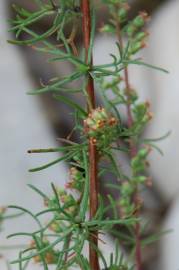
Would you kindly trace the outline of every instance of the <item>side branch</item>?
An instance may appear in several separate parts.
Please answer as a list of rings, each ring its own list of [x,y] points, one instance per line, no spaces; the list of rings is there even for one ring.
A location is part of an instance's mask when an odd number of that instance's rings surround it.
[[[131,89],[129,81],[129,76],[128,67],[125,67],[124,72],[124,79],[126,90],[127,103],[126,107],[127,113],[127,120],[128,128],[131,128],[133,124],[133,119],[130,101],[130,96]],[[142,254],[141,249],[140,232],[141,234],[140,222],[137,222],[134,229],[135,231],[136,245],[135,252],[136,270],[142,270]],[[116,31],[117,37],[121,47],[122,47],[122,50],[124,46],[123,44],[123,40],[121,35],[121,31],[120,24],[118,21],[117,14],[115,19],[116,21]],[[131,158],[134,158],[137,154],[137,147],[134,140],[130,140],[129,145],[130,143],[130,154]],[[140,202],[138,197],[139,197],[138,185],[137,184],[136,188],[133,200],[134,200],[134,202],[136,209],[138,209],[140,208]],[[136,218],[138,218],[140,214],[140,212],[141,211],[137,210],[135,214]]]

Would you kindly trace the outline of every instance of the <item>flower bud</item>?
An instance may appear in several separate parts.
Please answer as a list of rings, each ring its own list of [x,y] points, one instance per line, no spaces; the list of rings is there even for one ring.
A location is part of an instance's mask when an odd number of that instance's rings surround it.
[[[121,191],[121,195],[123,196],[127,196],[131,195],[134,191],[133,186],[128,182],[124,182],[123,184],[122,182]]]
[[[138,177],[134,177],[133,180],[134,181],[138,184],[142,184],[146,182],[147,178],[146,176],[136,176]]]
[[[140,159],[145,159],[148,155],[151,149],[148,147],[146,148],[144,148],[140,150],[139,149],[138,156]]]
[[[135,33],[137,29],[136,28],[133,24],[129,24],[126,28],[126,32],[129,37],[132,37]]]
[[[47,264],[55,264],[56,260],[55,254],[52,252],[47,252],[45,255],[45,260]]]
[[[133,23],[133,24],[136,28],[140,28],[144,26],[146,21],[149,19],[148,14],[145,12],[140,12],[138,16],[134,19],[132,23]]]
[[[121,23],[127,20],[128,11],[130,7],[129,6],[127,3],[124,3],[120,9],[119,8],[118,14],[118,18],[120,22]]]
[[[135,42],[134,45],[133,43],[129,50],[129,54],[135,54],[140,50],[146,46],[146,44],[142,41],[137,41],[139,42]]]
[[[99,31],[103,33],[115,33],[115,29],[114,26],[113,26],[110,24],[106,24],[100,28]]]
[[[135,37],[135,41],[138,42],[145,40],[149,34],[148,32],[140,32],[136,34]]]

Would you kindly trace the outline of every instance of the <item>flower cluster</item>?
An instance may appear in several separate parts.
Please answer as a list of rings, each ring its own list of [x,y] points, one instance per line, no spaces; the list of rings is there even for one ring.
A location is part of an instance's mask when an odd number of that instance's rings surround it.
[[[108,114],[106,110],[104,108],[98,107],[90,112],[88,116],[84,121],[84,125],[85,131],[86,134],[93,139],[93,143],[97,143],[95,144],[100,145],[106,146],[116,138],[117,132],[117,128],[118,120],[113,116]]]
[[[138,177],[140,184],[141,182],[145,182],[145,179],[142,178],[141,175],[141,174],[145,172],[146,168],[146,165],[148,165],[148,161],[146,159],[149,154],[151,150],[151,148],[150,147],[147,147],[140,149],[135,157],[132,159],[131,164],[133,175],[135,176],[139,175],[140,175],[141,178],[139,178],[139,176]]]
[[[134,210],[135,207],[133,202],[132,201],[132,195],[133,195],[135,190],[134,187],[131,182],[125,181],[121,184],[120,191],[120,197],[119,201],[120,213],[121,217],[124,218],[133,214]]]
[[[128,15],[128,11],[130,8],[129,4],[125,2],[124,2],[120,4],[120,9],[118,9],[117,16],[120,23],[124,23],[127,19]]]
[[[117,15],[116,13],[117,20],[121,23],[123,23],[127,21],[128,15],[128,11],[130,8],[130,7],[126,1],[122,1],[124,2],[120,3],[120,9],[117,9]],[[115,31],[115,24],[114,26],[112,22],[110,23],[108,23],[104,25],[100,28],[100,32],[107,33],[115,33],[116,29]],[[113,8],[114,3],[111,1],[107,1],[111,3],[107,3],[112,5]],[[116,4],[118,4],[117,2]]]
[[[147,21],[149,20],[149,17],[147,13],[145,12],[140,12],[138,16],[136,17],[129,23],[127,25],[124,29],[128,37],[131,42],[129,48],[128,54],[130,55],[134,55],[135,54],[139,51],[146,46],[145,41],[149,34],[145,31],[142,31],[142,29]]]
[[[44,259],[45,261],[48,265],[52,264],[56,264],[58,260],[58,256],[59,256],[57,251],[52,248],[48,250],[49,251],[45,253],[45,256],[44,254],[42,259],[42,256],[38,255],[33,258],[35,263],[41,263]],[[30,244],[30,248],[35,249],[39,250],[38,249],[38,246],[36,242],[37,241],[32,240]],[[47,239],[44,239],[43,242],[43,248],[48,247],[50,243]]]
[[[66,184],[66,188],[68,188],[76,190],[81,192],[83,189],[84,181],[84,177],[83,172],[79,171],[76,167],[71,167],[70,170],[70,175],[69,179],[70,178],[68,183]]]
[[[127,35],[130,37],[134,37],[134,35],[138,33],[139,29],[140,31],[142,27],[143,28],[146,22],[149,18],[147,13],[145,12],[140,12],[138,16],[133,19],[127,26],[125,30],[126,30]]]
[[[136,191],[136,186],[144,185],[149,186],[151,186],[151,177],[148,177],[144,174],[148,165],[148,163],[147,158],[151,150],[150,147],[142,147],[138,152],[134,158],[132,158],[131,162],[132,176],[130,180],[126,181],[123,182],[120,187],[120,198],[119,202],[120,210],[121,217],[126,217],[131,215],[137,210],[135,205],[133,201],[133,198]],[[139,196],[138,201],[138,207],[140,206],[140,202],[142,205],[141,199]]]
[[[71,214],[75,211],[77,203],[75,198],[74,198],[72,194],[66,193],[68,192],[64,189],[55,188],[56,192],[56,197],[55,195],[50,198],[51,199],[45,200],[46,207],[47,205],[50,208],[54,208],[54,209],[58,207],[60,202],[60,204],[61,204],[67,213]],[[60,217],[63,217],[63,213],[59,213]],[[58,199],[57,197],[58,195]]]
[[[136,106],[133,106],[133,123],[133,127],[135,131],[136,134],[140,134],[140,132],[142,132],[147,123],[153,118],[153,114],[150,110],[150,106],[149,102],[144,102],[146,103],[139,103],[134,105]]]

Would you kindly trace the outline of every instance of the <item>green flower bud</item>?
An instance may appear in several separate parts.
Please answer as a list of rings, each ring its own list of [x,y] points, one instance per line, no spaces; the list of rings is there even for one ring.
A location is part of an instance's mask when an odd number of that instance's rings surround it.
[[[146,182],[147,178],[146,176],[138,176],[133,179],[136,183],[142,184]]]
[[[140,28],[144,26],[146,21],[148,20],[148,16],[146,12],[140,12],[140,14],[132,21],[134,22],[132,22],[135,27]]]
[[[132,37],[135,33],[137,30],[137,29],[133,24],[129,24],[126,29],[126,32],[129,37]]]
[[[138,28],[143,27],[145,23],[145,20],[142,18],[144,17],[138,16],[134,19],[133,24],[134,26]]]
[[[65,195],[66,193],[66,191],[65,190],[61,188],[58,188],[56,189],[59,196]]]
[[[143,41],[148,35],[148,33],[146,32],[140,32],[136,34],[135,39],[136,42]]]
[[[87,118],[85,122],[88,126],[92,126],[91,127],[95,125],[95,120],[91,118]]]
[[[147,114],[143,117],[142,122],[142,124],[144,124],[148,123],[151,119],[151,117]]]
[[[49,229],[53,231],[54,232],[58,233],[62,232],[62,230],[59,223],[58,222],[54,222],[50,225]]]
[[[133,43],[129,50],[129,54],[134,54],[138,52],[140,50],[145,47],[145,43],[142,41],[138,41],[140,42]]]
[[[121,195],[123,196],[127,196],[131,195],[134,191],[133,186],[128,182],[126,182],[122,184],[121,191]]]
[[[122,80],[122,79],[123,78],[120,77],[116,78],[112,80],[109,82],[107,82],[103,83],[103,87],[106,89],[109,89],[113,87],[118,85]]]
[[[138,96],[137,92],[133,89],[129,89],[131,90],[129,91],[128,92],[126,88],[125,92],[128,93],[128,94],[130,98],[131,103],[133,103],[138,100]]]
[[[109,24],[105,24],[104,26],[100,28],[100,32],[109,33],[115,33],[116,32],[115,27]]]
[[[122,9],[119,9],[118,13],[118,17],[120,22],[124,22],[127,18],[127,14],[128,14],[127,10],[124,8],[120,8]]]
[[[140,159],[145,159],[149,153],[149,149],[145,148],[144,148],[140,150],[139,149],[138,156]]]
[[[80,223],[83,221],[80,216],[76,216],[75,219],[75,223],[79,224]]]
[[[124,198],[121,198],[119,202],[120,206],[124,207],[129,205],[130,203],[130,199],[126,197],[127,198],[122,197]]]
[[[140,160],[138,156],[137,156],[133,158],[131,162],[131,164],[132,168],[136,168],[139,164]]]
[[[133,204],[131,205],[132,204],[128,205],[125,209],[125,212],[126,216],[131,215],[134,211],[134,205]]]

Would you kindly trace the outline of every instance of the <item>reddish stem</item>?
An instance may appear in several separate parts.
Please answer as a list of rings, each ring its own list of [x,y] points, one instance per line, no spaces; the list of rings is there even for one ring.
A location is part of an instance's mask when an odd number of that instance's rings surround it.
[[[92,65],[92,58],[91,56],[90,63],[88,63],[88,53],[90,44],[91,28],[91,22],[90,5],[90,1],[88,0],[81,0],[81,8],[83,16],[82,20],[83,34],[83,39],[85,50],[85,54],[86,64]],[[94,88],[94,84],[93,80],[91,76],[88,76],[88,80],[87,91],[90,103],[92,108],[95,108],[95,99]]]
[[[97,154],[96,145],[94,144],[92,139],[90,139],[89,142],[89,166],[90,188],[90,219],[92,219],[96,213],[98,206],[98,198],[97,165]],[[88,55],[90,43],[91,27],[90,1],[88,0],[81,0],[81,9],[83,16],[82,20],[83,34],[83,39],[85,50],[85,54],[86,64],[93,66],[92,65],[92,58],[91,56],[90,63],[88,63]],[[89,112],[96,107],[94,88],[94,83],[92,78],[89,74],[88,77],[88,82],[86,90],[87,90],[89,101],[90,107],[88,104],[88,112]],[[90,266],[91,270],[100,270],[99,266],[98,255],[96,251],[91,244],[90,246],[89,244],[89,258]],[[90,242],[97,247],[98,247],[98,233],[96,230],[90,237]]]
[[[127,108],[127,120],[128,128],[131,128],[133,124],[133,119],[130,100],[131,99],[130,96],[131,89],[129,81],[129,74],[128,69],[126,66],[124,69],[124,78],[126,89],[127,105],[126,110]],[[135,256],[136,266],[136,270],[142,270],[142,261],[141,250],[140,231],[140,224],[138,221],[135,226],[135,235],[136,241]],[[123,48],[123,40],[121,34],[120,23],[119,25],[117,14],[116,15],[116,31],[119,43],[120,43],[121,48]],[[137,147],[134,140],[130,140],[130,154],[131,158],[134,158],[137,154]],[[139,209],[140,205],[140,203],[138,197],[138,187],[137,185],[134,197],[134,202],[136,209],[138,209]],[[139,217],[140,212],[137,210],[136,213],[135,214],[136,218]],[[120,8],[119,5],[118,8]]]

